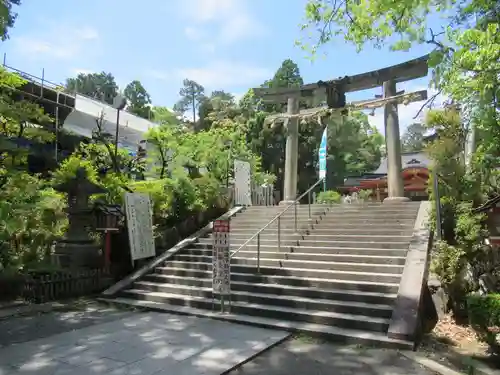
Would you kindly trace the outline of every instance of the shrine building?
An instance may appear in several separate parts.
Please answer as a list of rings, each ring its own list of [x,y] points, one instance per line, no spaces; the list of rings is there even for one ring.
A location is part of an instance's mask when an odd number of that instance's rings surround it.
[[[430,161],[423,151],[411,152],[402,153],[402,174],[405,196],[413,200],[424,200],[428,199],[428,193],[427,188],[428,186]],[[372,198],[381,201],[388,196],[387,181],[387,157],[384,157],[378,169],[371,173],[368,173],[361,176],[349,177],[344,180],[344,185],[337,189],[344,194],[355,192],[361,190],[369,190],[373,191]]]

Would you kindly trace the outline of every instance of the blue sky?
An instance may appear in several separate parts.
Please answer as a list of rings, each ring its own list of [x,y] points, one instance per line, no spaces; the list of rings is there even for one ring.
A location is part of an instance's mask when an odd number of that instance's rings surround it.
[[[326,58],[320,58],[311,64],[301,49],[294,45],[294,41],[304,36],[299,27],[303,17],[305,0],[146,0],[140,2],[129,0],[90,0],[80,1],[54,0],[25,1],[18,9],[19,16],[15,28],[10,31],[11,39],[0,44],[0,51],[6,54],[6,64],[40,77],[44,68],[45,79],[58,83],[80,72],[96,72],[105,71],[113,73],[121,89],[133,79],[139,79],[149,92],[155,105],[172,106],[178,98],[178,91],[184,78],[190,78],[204,85],[207,90],[222,89],[239,96],[271,77],[284,59],[291,58],[299,65],[304,81],[310,82],[363,72],[402,62],[429,52],[429,47],[418,47],[407,53],[397,53],[369,48],[358,54],[353,47],[347,45],[341,40],[328,46]],[[401,129],[409,124],[421,104],[417,103],[400,107]],[[398,87],[409,90],[423,89],[429,84],[427,78]],[[373,97],[377,90],[358,93],[348,99],[363,99]],[[370,120],[381,130],[382,124],[382,113],[380,109]]]

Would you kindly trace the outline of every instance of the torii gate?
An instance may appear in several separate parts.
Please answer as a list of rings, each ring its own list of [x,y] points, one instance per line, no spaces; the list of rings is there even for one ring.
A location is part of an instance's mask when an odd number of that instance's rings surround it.
[[[288,129],[285,156],[284,203],[292,203],[297,196],[298,132],[299,119],[308,118],[339,112],[343,116],[351,109],[371,109],[384,106],[385,137],[388,162],[388,197],[383,201],[394,202],[406,201],[401,173],[401,149],[397,104],[406,104],[427,99],[427,90],[423,90],[406,94],[402,91],[398,92],[396,88],[397,83],[424,77],[428,74],[428,67],[427,63],[429,55],[427,55],[400,64],[369,72],[328,81],[320,81],[316,83],[306,84],[298,88],[253,88],[255,95],[270,103],[287,104],[287,113],[268,116],[267,121],[284,121]],[[383,98],[346,103],[346,93],[375,88],[383,86]],[[327,106],[299,111],[299,100],[313,99],[317,101],[326,98]]]

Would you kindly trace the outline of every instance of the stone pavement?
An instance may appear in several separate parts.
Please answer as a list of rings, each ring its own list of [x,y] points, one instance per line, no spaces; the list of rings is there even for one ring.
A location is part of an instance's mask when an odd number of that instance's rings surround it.
[[[95,374],[118,375],[215,375],[226,371],[269,346],[285,338],[288,334],[284,332],[270,330],[193,317],[151,312],[135,312],[130,316],[120,319],[42,338],[37,340],[11,345],[0,349],[0,375],[19,375],[24,374],[49,375],[90,375]]]
[[[413,361],[403,356],[395,350],[330,344],[305,342],[299,339],[295,339],[286,342],[264,353],[260,356],[229,373],[229,375],[306,375],[427,375],[435,375],[436,373],[425,368]]]
[[[23,306],[14,311],[12,316],[5,315],[0,317],[0,348],[5,346],[38,339],[90,326],[120,319],[133,314],[133,312],[121,310],[86,300],[77,300],[62,304],[58,304],[54,303],[42,305],[33,305]]]

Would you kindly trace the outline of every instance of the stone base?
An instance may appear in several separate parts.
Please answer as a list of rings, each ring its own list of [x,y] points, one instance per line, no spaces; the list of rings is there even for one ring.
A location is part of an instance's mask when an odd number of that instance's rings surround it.
[[[398,203],[404,203],[412,201],[407,197],[388,197],[383,200],[384,205],[385,204]]]
[[[60,266],[64,268],[98,268],[102,266],[103,260],[100,248],[93,243],[80,243],[60,242],[56,245],[53,257],[54,261]]]
[[[280,206],[284,205],[282,206],[287,206],[294,203],[294,201],[292,200],[282,200],[284,201],[280,201],[279,204]]]

